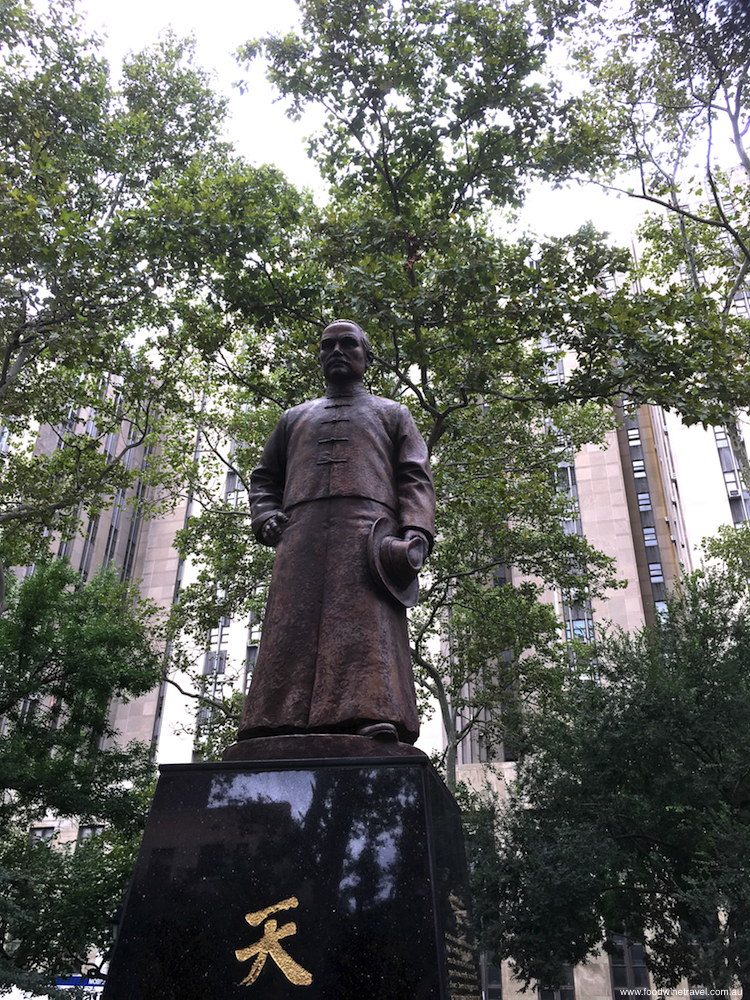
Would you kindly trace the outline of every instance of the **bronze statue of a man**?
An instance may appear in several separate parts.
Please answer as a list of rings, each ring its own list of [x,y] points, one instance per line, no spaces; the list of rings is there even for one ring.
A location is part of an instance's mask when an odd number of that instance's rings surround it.
[[[406,406],[368,393],[361,380],[373,357],[368,339],[357,324],[343,319],[328,326],[321,335],[320,362],[327,386],[325,397],[286,410],[268,441],[251,479],[252,524],[258,540],[277,549],[259,652],[237,739],[296,733],[349,733],[414,743],[419,731],[405,609],[416,602],[418,573],[433,543],[435,502],[426,446]]]

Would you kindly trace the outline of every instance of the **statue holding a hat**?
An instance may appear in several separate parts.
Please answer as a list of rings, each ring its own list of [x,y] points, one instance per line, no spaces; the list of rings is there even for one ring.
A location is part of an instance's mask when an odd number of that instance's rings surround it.
[[[433,544],[435,501],[427,448],[406,406],[368,393],[361,380],[373,357],[368,338],[356,323],[340,319],[322,331],[320,361],[327,388],[325,396],[292,408],[282,415],[251,478],[252,527],[260,542],[277,548],[259,652],[237,740],[298,733],[344,733],[414,743],[419,729],[405,610],[418,600],[418,574]]]

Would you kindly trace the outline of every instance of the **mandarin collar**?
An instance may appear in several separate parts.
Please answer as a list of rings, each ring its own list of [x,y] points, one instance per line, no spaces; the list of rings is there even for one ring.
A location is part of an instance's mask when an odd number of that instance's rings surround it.
[[[353,397],[369,395],[362,382],[357,382],[349,383],[341,387],[328,385],[325,392],[325,398],[329,399]]]

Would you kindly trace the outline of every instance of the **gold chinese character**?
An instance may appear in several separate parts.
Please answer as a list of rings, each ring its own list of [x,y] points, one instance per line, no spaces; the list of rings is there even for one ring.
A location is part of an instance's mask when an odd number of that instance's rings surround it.
[[[238,960],[242,962],[256,956],[249,973],[240,985],[251,985],[258,977],[269,955],[291,983],[301,986],[311,985],[313,976],[293,960],[280,944],[281,939],[295,934],[298,928],[294,922],[290,922],[279,928],[275,919],[269,919],[272,914],[280,911],[297,907],[300,903],[296,897],[291,897],[257,912],[245,914],[245,920],[254,928],[264,922],[262,939],[257,943],[247,948],[237,949],[235,953]]]

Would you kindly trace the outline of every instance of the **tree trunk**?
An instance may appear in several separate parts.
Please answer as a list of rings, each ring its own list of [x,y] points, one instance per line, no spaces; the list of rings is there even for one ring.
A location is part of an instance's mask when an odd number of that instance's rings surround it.
[[[445,690],[441,687],[437,692],[440,709],[446,736],[446,753],[445,757],[446,777],[446,783],[451,792],[455,792],[456,786],[457,744],[458,746],[456,720]]]

